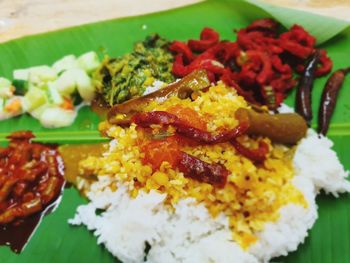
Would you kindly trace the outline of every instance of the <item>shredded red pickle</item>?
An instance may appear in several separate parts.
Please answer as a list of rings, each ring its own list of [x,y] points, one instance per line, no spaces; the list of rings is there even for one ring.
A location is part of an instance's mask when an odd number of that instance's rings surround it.
[[[295,25],[285,32],[280,34],[279,30],[280,24],[271,18],[256,20],[246,27],[237,31],[237,38],[236,42],[220,40],[220,35],[214,30],[210,28],[203,28],[199,40],[190,40],[186,43],[175,41],[168,47],[175,55],[172,71],[176,77],[184,77],[196,69],[206,69],[210,81],[215,82],[220,80],[237,90],[238,94],[242,96],[251,103],[267,105],[271,109],[277,108],[284,100],[290,90],[296,86],[297,78],[293,76],[294,72],[302,74],[306,64],[315,50],[316,39],[312,36],[301,26]],[[332,63],[325,50],[322,50],[320,61],[315,74],[318,78],[327,74],[332,70]],[[266,87],[273,89],[268,95],[265,91]]]
[[[200,35],[200,40],[190,40],[188,41],[188,45],[190,49],[196,52],[202,52],[213,46],[219,42],[219,38],[220,38],[219,34],[217,32],[210,28],[207,27],[203,29]]]

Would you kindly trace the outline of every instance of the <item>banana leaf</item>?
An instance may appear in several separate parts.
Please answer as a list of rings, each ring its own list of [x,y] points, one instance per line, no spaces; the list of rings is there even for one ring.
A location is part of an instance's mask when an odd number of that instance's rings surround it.
[[[184,40],[198,37],[202,28],[206,26],[213,27],[219,31],[223,39],[236,39],[233,30],[243,27],[256,18],[270,17],[270,14],[255,6],[245,2],[231,0],[210,0],[195,5],[159,13],[91,24],[11,41],[0,45],[0,75],[11,78],[13,69],[45,64],[50,64],[65,55],[70,54],[78,55],[93,49],[102,55],[105,51],[112,56],[121,55],[132,50],[133,43],[152,33],[156,32],[167,38]],[[83,227],[75,227],[68,225],[67,220],[73,217],[77,206],[87,202],[73,187],[64,191],[62,202],[56,211],[45,217],[22,254],[16,255],[7,247],[0,247],[0,262],[33,262],[117,262],[103,246],[98,246],[96,238]],[[304,244],[300,245],[297,251],[286,257],[277,258],[274,262],[340,262],[350,262],[350,195],[343,195],[337,200],[333,197],[322,194],[317,200],[319,207],[319,219]],[[53,130],[42,128],[36,120],[26,115],[9,120],[0,122],[0,143],[4,143],[6,135],[15,130],[33,130],[37,135],[39,141],[55,143],[91,143],[103,140],[97,131],[99,117],[87,107],[80,110],[78,118],[71,127]],[[335,143],[334,147],[345,167],[350,169],[350,156],[347,148],[350,144],[350,79],[348,79],[339,95],[339,99],[329,134]],[[320,46],[328,50],[336,68],[349,66],[350,42],[350,30],[346,29]],[[326,78],[321,78],[316,81],[313,93],[313,111],[317,112],[321,94]],[[289,105],[294,105],[294,93],[286,100]],[[318,26],[327,29],[325,21]]]

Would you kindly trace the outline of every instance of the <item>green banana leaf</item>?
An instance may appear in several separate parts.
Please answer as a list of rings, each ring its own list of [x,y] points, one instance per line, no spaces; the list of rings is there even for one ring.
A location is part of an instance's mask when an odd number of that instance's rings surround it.
[[[285,27],[289,27],[296,23],[296,22],[304,27],[309,32],[317,38],[317,43],[323,43],[330,39],[341,32],[345,29],[350,26],[350,21],[347,21],[331,17],[329,17],[295,9],[278,6],[266,3],[261,0],[244,0],[261,8],[270,14],[276,19],[282,23]]]
[[[167,38],[184,40],[197,37],[204,26],[212,27],[218,30],[224,39],[236,39],[232,29],[238,29],[245,26],[254,19],[271,15],[257,7],[241,1],[227,0],[210,0],[195,5],[160,13],[92,24],[25,38],[5,43],[0,45],[0,75],[11,78],[13,69],[43,64],[49,64],[67,54],[79,55],[90,50],[99,51],[104,50],[114,57],[132,50],[133,43],[151,33],[157,32]],[[75,227],[68,225],[67,220],[73,217],[77,206],[87,202],[74,188],[65,189],[62,202],[55,212],[45,217],[24,251],[20,255],[15,254],[7,247],[0,247],[0,262],[117,262],[102,246],[98,246],[95,237],[83,227]],[[343,195],[337,200],[330,196],[322,195],[318,197],[319,211],[319,219],[303,245],[287,257],[278,258],[272,262],[340,262],[350,262],[350,195]],[[87,107],[81,110],[77,119],[71,127],[52,130],[42,128],[37,121],[28,116],[23,116],[0,123],[0,142],[4,143],[6,135],[15,130],[33,130],[37,135],[39,141],[59,143],[82,143],[97,142],[102,140],[96,129],[100,118]],[[348,79],[340,93],[338,103],[329,133],[335,144],[335,149],[345,167],[350,169],[350,156],[347,148],[350,144],[350,108],[349,99],[350,79]],[[350,42],[350,30],[347,29],[321,46],[328,50],[336,68],[349,66]],[[317,112],[322,89],[326,78],[316,80],[313,95],[313,111]],[[294,101],[292,93],[286,103],[293,105]]]

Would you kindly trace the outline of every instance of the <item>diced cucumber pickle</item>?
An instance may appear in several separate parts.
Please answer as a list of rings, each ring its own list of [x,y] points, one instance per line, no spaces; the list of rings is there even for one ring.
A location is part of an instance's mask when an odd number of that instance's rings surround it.
[[[30,115],[39,120],[40,120],[41,116],[46,109],[50,107],[51,106],[47,103],[46,103],[42,105],[37,108],[36,108],[30,112]]]
[[[36,87],[32,87],[26,94],[24,97],[24,107],[26,111],[31,111],[46,103],[48,99],[47,98],[45,91],[42,90]]]
[[[77,112],[76,111],[66,110],[56,107],[52,107],[44,110],[40,117],[40,122],[44,127],[51,128],[57,128],[61,127],[70,126],[74,121],[77,114]]]
[[[92,81],[88,75],[84,71],[80,71],[79,74],[77,72],[76,78],[77,88],[80,95],[83,99],[84,101],[88,101],[89,102],[93,100],[95,95],[95,89],[93,85]]]
[[[11,81],[5,78],[1,77],[0,78],[0,89],[6,87],[10,87],[12,85]]]
[[[54,82],[49,82],[48,85],[48,96],[49,100],[52,104],[59,105],[63,103],[63,99],[59,92],[58,91]]]
[[[96,52],[92,51],[81,55],[78,59],[78,61],[79,67],[86,71],[88,73],[90,73],[97,69],[100,65],[100,60]]]
[[[18,69],[13,71],[13,79],[22,80],[23,80],[27,81],[29,77],[30,68],[26,69]]]
[[[54,84],[59,93],[63,96],[70,96],[76,89],[75,73],[77,69],[69,69],[71,70],[64,71],[62,75],[60,75],[58,79],[54,82]]]
[[[77,59],[74,55],[68,55],[55,62],[52,67],[56,72],[58,74],[62,73],[63,71],[79,67]]]

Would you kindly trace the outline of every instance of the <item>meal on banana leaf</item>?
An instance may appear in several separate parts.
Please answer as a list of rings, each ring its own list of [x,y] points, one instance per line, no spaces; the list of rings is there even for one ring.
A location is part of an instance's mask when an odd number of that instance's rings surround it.
[[[320,191],[337,196],[350,191],[350,182],[346,179],[348,175],[332,148],[333,144],[326,136],[339,92],[349,68],[337,69],[327,81],[320,104],[318,133],[309,127],[312,119],[311,93],[314,80],[331,72],[333,64],[326,51],[315,47],[316,39],[297,24],[282,33],[279,23],[272,19],[259,19],[242,29],[236,31],[237,40],[221,40],[219,33],[210,28],[203,28],[199,40],[169,41],[155,34],[136,44],[130,53],[115,58],[107,56],[101,61],[94,51],[76,57],[70,54],[49,66],[40,66],[14,71],[14,80],[0,79],[0,120],[27,112],[40,121],[43,126],[53,128],[72,125],[81,105],[99,102],[108,112],[99,125],[100,133],[109,139],[109,143],[89,147],[80,145],[59,147],[59,154],[55,147],[31,142],[33,136],[30,132],[15,133],[9,137],[9,147],[0,149],[2,170],[11,171],[0,175],[0,226],[5,229],[38,212],[44,212],[59,195],[59,191],[64,184],[57,160],[63,157],[65,165],[65,179],[72,183],[90,202],[78,207],[75,216],[68,221],[72,225],[85,225],[114,256],[126,263],[153,262],[266,262],[295,250],[303,243],[318,216],[316,198]],[[297,89],[295,110],[282,103],[293,88]]]
[[[88,157],[79,163],[80,176],[76,180],[76,185],[90,200],[89,204],[78,207],[76,216],[68,222],[74,225],[85,225],[111,253],[123,262],[267,262],[274,258],[295,250],[304,240],[317,218],[316,196],[321,190],[334,195],[350,191],[350,182],[346,181],[347,174],[333,150],[331,141],[308,128],[305,120],[286,105],[278,109],[282,113],[270,114],[267,107],[255,107],[221,80],[212,85],[205,70],[196,70],[179,81],[146,96],[135,98],[112,107],[105,122],[100,123],[100,131],[112,140],[101,155]]]

